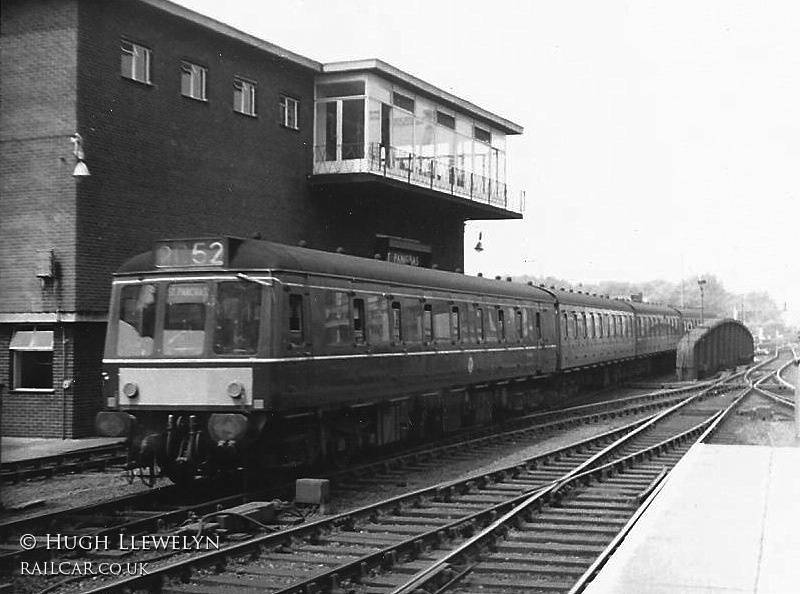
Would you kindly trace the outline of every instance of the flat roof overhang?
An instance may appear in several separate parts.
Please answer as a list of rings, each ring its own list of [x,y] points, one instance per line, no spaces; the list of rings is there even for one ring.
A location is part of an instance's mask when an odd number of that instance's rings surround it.
[[[399,180],[367,172],[331,174],[318,174],[309,176],[309,182],[312,187],[340,187],[355,184],[366,187],[373,186],[378,190],[382,188],[389,188],[418,197],[435,198],[453,207],[461,218],[465,220],[492,220],[523,219],[523,214],[497,205],[471,199],[437,189],[412,184]]]

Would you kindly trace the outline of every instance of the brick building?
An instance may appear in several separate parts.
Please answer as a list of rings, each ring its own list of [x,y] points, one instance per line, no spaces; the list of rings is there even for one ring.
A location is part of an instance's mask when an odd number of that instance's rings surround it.
[[[305,58],[164,0],[3,0],[0,81],[0,383],[4,384],[2,434],[8,436],[75,437],[91,434],[94,414],[101,407],[100,372],[110,274],[128,257],[147,250],[160,238],[204,235],[261,236],[274,241],[354,254],[452,270],[463,268],[463,226],[466,219],[521,218],[522,200],[507,189],[505,177],[505,136],[523,132],[519,126],[378,60],[326,64]]]

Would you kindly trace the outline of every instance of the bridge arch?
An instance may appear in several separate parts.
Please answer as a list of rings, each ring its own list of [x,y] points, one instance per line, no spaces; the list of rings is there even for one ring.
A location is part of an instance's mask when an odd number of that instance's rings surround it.
[[[676,372],[679,380],[698,379],[712,375],[720,370],[752,362],[754,353],[754,339],[747,327],[735,320],[726,318],[710,320],[686,333],[678,344],[676,359]]]

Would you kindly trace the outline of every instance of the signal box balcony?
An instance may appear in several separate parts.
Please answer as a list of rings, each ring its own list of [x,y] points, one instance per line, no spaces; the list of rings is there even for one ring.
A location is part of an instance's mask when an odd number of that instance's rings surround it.
[[[315,108],[313,166],[311,183],[315,185],[344,184],[367,182],[393,186],[409,192],[455,201],[466,210],[466,218],[481,219],[521,218],[525,205],[525,195],[511,190],[506,181],[506,135],[522,133],[521,127],[413,77],[377,60],[326,64],[315,82]]]

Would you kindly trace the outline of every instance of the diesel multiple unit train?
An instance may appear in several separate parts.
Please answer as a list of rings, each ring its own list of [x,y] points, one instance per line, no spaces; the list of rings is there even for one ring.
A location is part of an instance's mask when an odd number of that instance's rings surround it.
[[[98,414],[97,426],[102,435],[129,437],[131,466],[161,469],[176,482],[230,467],[247,467],[258,471],[346,459],[354,453],[427,440],[464,427],[491,423],[563,399],[580,384],[603,383],[642,373],[659,364],[673,367],[675,346],[685,331],[699,323],[698,312],[421,268],[256,240],[224,238],[159,241],[152,251],[128,260],[114,277],[104,360],[106,410]]]

